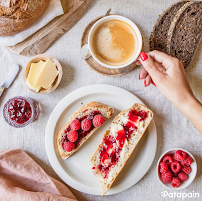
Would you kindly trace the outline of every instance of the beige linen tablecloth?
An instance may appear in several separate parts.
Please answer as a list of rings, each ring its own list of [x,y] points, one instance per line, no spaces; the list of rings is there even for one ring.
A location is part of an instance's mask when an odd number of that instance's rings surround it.
[[[127,17],[134,21],[139,27],[142,33],[144,44],[144,51],[149,51],[149,36],[155,22],[164,9],[178,1],[172,0],[149,0],[145,1],[141,0],[93,0],[82,19],[80,19],[76,25],[56,42],[46,53],[52,55],[58,59],[62,64],[64,73],[61,83],[56,91],[48,95],[38,95],[31,92],[25,85],[23,81],[23,72],[21,71],[12,85],[10,89],[5,91],[0,101],[0,150],[20,148],[29,153],[34,159],[48,174],[57,179],[59,179],[51,167],[46,154],[44,138],[46,124],[51,113],[54,108],[61,99],[74,90],[85,85],[96,84],[111,84],[125,89],[133,93],[141,99],[154,113],[154,119],[157,127],[158,137],[158,141],[157,152],[153,163],[147,174],[138,183],[127,190],[118,194],[104,197],[85,194],[72,189],[72,191],[79,201],[133,201],[182,200],[182,198],[177,198],[161,197],[161,193],[164,191],[171,193],[177,192],[173,190],[167,190],[158,182],[156,174],[156,164],[158,159],[163,152],[171,148],[178,147],[183,148],[189,151],[195,156],[198,166],[198,172],[195,180],[190,186],[178,192],[182,193],[191,193],[196,192],[200,193],[200,199],[191,198],[183,200],[202,200],[202,136],[194,127],[153,85],[145,88],[143,81],[138,81],[139,67],[129,74],[119,77],[107,77],[96,73],[89,68],[80,57],[80,39],[83,31],[89,22],[93,19],[101,15],[105,14],[110,7],[113,13],[119,14]],[[37,121],[36,121],[24,128],[20,129],[13,128],[6,124],[2,114],[3,106],[8,99],[16,95],[28,96],[40,102],[42,110]],[[201,43],[194,60],[191,65],[186,71],[187,76],[194,93],[199,100],[202,101],[202,43]],[[11,66],[15,62],[19,63],[23,68],[30,58],[13,54],[6,48],[0,48],[0,81],[2,82]]]

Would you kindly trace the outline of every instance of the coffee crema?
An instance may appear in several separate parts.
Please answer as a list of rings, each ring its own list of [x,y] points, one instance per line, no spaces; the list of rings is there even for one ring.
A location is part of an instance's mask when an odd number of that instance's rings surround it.
[[[99,60],[106,64],[114,66],[118,66],[123,65],[127,63],[132,60],[136,53],[138,49],[138,38],[136,33],[134,29],[127,23],[123,21],[117,20],[110,20],[103,23],[97,27],[92,36],[92,50],[93,52]]]

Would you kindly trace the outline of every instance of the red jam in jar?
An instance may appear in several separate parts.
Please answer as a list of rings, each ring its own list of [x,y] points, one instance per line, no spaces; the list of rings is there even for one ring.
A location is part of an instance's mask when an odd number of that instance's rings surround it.
[[[16,97],[11,99],[5,104],[4,109],[4,117],[7,123],[8,123],[12,126],[17,127],[23,127],[27,125],[36,119],[38,115],[38,105],[33,99],[29,98],[20,97]]]
[[[8,113],[11,119],[12,120],[19,124],[22,124],[26,122],[30,119],[32,114],[32,110],[30,105],[26,100],[22,99],[18,98],[20,99],[15,99],[11,101],[8,107]]]

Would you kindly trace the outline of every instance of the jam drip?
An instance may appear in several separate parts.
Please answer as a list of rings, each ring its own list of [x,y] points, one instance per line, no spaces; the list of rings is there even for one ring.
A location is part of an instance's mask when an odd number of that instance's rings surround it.
[[[22,99],[18,98],[20,99],[16,99],[12,100],[8,107],[8,113],[10,117],[10,119],[14,121],[19,124],[22,124],[26,122],[31,118],[32,114],[32,110],[30,105],[26,100]]]
[[[78,133],[78,138],[75,143],[75,148],[77,148],[79,143],[82,139],[83,138],[86,136],[95,128],[93,124],[92,124],[91,128],[87,131],[83,131],[81,128],[77,131]],[[75,118],[81,122],[83,120],[87,118],[88,119],[92,121],[94,117],[95,116],[101,114],[101,112],[100,112],[96,110],[94,112],[93,110],[90,114],[80,117],[82,118]],[[70,141],[67,138],[67,134],[69,133],[71,129],[70,125],[66,128],[65,132],[65,136],[63,138],[62,142],[62,146],[63,146],[65,142]]]
[[[123,129],[118,131],[116,134],[116,140],[113,136],[109,135],[105,136],[102,147],[100,149],[100,162],[98,166],[98,168],[100,171],[104,179],[107,178],[109,173],[112,166],[116,165],[119,160],[120,154],[122,150],[126,140],[129,140],[131,137],[131,135],[137,127],[135,124],[138,120],[142,121],[146,119],[148,115],[146,111],[142,110],[138,111],[134,110],[130,110],[128,114],[128,121],[126,124],[122,125]],[[91,168],[94,170],[95,168],[96,167]]]

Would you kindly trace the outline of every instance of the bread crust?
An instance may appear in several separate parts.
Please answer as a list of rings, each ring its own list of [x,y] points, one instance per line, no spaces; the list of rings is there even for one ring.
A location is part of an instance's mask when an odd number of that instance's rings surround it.
[[[149,40],[150,46],[150,51],[155,50],[164,51],[162,52],[168,53],[167,47],[167,43],[168,31],[173,17],[174,18],[176,13],[178,10],[178,6],[179,8],[188,2],[190,1],[180,1],[178,2],[173,4],[164,11],[159,17],[157,21],[154,26],[150,36],[150,42]],[[159,48],[155,47],[155,39],[157,41]],[[159,31],[163,31],[161,34],[161,35],[158,36],[159,33]],[[165,20],[167,20],[167,23],[169,24],[166,24]],[[174,16],[169,16],[171,14]],[[165,37],[165,39],[161,38],[164,37]],[[157,36],[159,37],[157,38],[156,38]],[[177,11],[176,10],[177,8]]]
[[[197,1],[193,2],[189,2],[187,3],[183,6],[181,8],[177,13],[172,22],[170,28],[168,32],[168,37],[167,44],[168,54],[171,56],[176,57],[180,60],[181,60],[185,68],[187,68],[191,62],[195,54],[199,44],[202,37],[202,33],[196,45],[194,51],[187,46],[187,40],[181,40],[183,41],[181,42],[186,44],[184,49],[180,49],[180,47],[172,49],[174,46],[174,37],[176,37],[176,32],[179,33],[179,29],[177,29],[177,27],[180,22],[180,21],[186,17],[189,19],[189,16],[185,16],[183,17],[183,16],[187,11],[188,10],[192,9],[192,7],[196,7],[198,8],[202,3],[201,1]],[[185,52],[187,53],[180,58],[180,55],[173,54],[175,53],[173,52],[177,51],[180,50],[181,52]],[[195,30],[191,30],[190,35],[189,33],[190,38],[189,41],[193,40],[191,38],[192,36],[196,37]],[[187,24],[182,24],[183,28],[183,29],[187,29],[186,34],[188,34],[189,30],[189,28],[185,26],[187,26]],[[202,32],[202,26],[200,27],[201,31],[199,32]],[[182,36],[180,35],[177,38]],[[192,48],[194,45],[193,43],[193,45]]]
[[[103,117],[105,121],[110,118],[113,114],[114,112],[114,108],[105,104],[98,102],[91,102],[85,105],[84,105],[77,110],[68,120],[63,126],[58,134],[57,139],[57,141],[58,149],[62,159],[66,159],[69,157],[81,147],[82,145],[99,127],[95,128],[86,136],[78,143],[78,147],[74,149],[70,152],[67,152],[63,149],[61,141],[65,130],[75,118],[79,115],[80,115],[87,110],[97,110],[101,112]]]
[[[40,17],[48,5],[50,0],[42,0],[38,1],[32,0],[21,0],[17,1],[15,0],[5,0],[8,2],[6,3],[1,3],[0,6],[0,36],[9,36],[17,33],[25,29],[31,25],[36,19]]]
[[[94,154],[90,160],[90,162],[91,162],[93,166],[94,164],[93,165],[94,156],[95,158],[100,149],[102,145],[103,141],[105,137],[106,136],[108,135],[112,124],[116,122],[120,116],[127,112],[129,112],[131,110],[136,109],[141,107],[144,110],[150,113],[150,119],[147,125],[144,130],[144,131],[141,135],[141,136],[133,148],[130,152],[124,163],[116,174],[115,178],[114,176],[110,183],[105,190],[101,188],[102,194],[102,196],[105,195],[110,188],[117,177],[123,168],[133,152],[140,140],[144,134],[151,121],[153,118],[153,112],[145,106],[141,104],[137,103],[135,103],[132,107],[124,111],[123,111],[116,116],[112,122],[112,123],[106,131],[104,135],[103,134],[103,138],[97,149]]]

